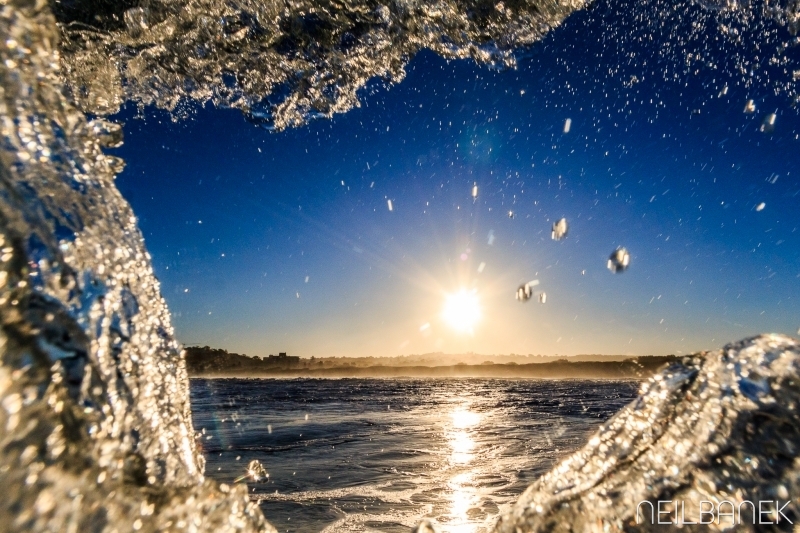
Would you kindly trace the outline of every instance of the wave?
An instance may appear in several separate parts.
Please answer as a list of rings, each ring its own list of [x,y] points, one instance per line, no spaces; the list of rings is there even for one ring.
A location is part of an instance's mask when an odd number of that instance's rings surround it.
[[[712,503],[753,501],[789,502],[783,511],[788,519],[775,528],[790,531],[800,516],[797,498],[790,498],[800,487],[800,467],[796,460],[800,438],[800,418],[797,407],[800,400],[800,345],[791,338],[775,334],[759,336],[731,344],[718,351],[687,358],[670,366],[643,385],[640,397],[603,425],[582,450],[564,460],[532,485],[520,498],[514,509],[499,521],[497,533],[568,530],[593,531],[651,530],[664,526],[651,525],[648,507],[640,502],[670,502],[663,506],[673,520],[679,505],[681,518],[698,523],[701,500]],[[755,516],[750,506],[744,506],[740,524],[715,524],[711,527],[725,528],[738,525],[737,530],[761,530],[765,522],[776,522],[776,515]]]

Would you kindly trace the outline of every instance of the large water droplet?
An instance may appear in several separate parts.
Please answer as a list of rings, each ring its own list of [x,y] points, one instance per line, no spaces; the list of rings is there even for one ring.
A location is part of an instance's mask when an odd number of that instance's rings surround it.
[[[546,293],[545,292],[541,292],[538,297],[539,303],[544,304],[546,303],[547,297]]]
[[[554,223],[553,223],[552,227],[551,238],[558,241],[566,237],[568,230],[568,226],[567,222],[565,218],[561,218],[561,219]]]
[[[267,479],[269,475],[263,465],[257,460],[250,460],[244,474],[235,480],[236,483],[247,480],[256,482]]]
[[[524,302],[528,301],[532,297],[533,293],[533,287],[539,284],[539,280],[533,280],[531,281],[519,286],[516,292],[515,297],[518,301]]]
[[[620,273],[626,270],[630,263],[630,255],[626,248],[622,247],[618,247],[609,257],[607,265],[608,269],[613,273]]]
[[[776,117],[776,113],[771,113],[764,118],[761,125],[760,130],[762,132],[768,133],[773,131],[775,126]]]

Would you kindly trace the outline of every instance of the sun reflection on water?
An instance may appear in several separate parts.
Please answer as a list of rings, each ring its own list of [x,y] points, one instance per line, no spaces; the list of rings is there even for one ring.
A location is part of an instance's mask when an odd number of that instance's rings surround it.
[[[475,464],[474,459],[479,451],[475,436],[475,430],[480,426],[482,419],[481,414],[470,410],[470,405],[458,405],[450,413],[450,420],[446,430],[446,439],[450,448],[449,461],[453,469],[452,475],[447,483],[448,497],[450,502],[446,525],[442,523],[443,529],[449,533],[475,533],[479,527],[470,516],[471,513],[480,512],[480,496],[476,487],[476,475],[479,469],[479,465]]]

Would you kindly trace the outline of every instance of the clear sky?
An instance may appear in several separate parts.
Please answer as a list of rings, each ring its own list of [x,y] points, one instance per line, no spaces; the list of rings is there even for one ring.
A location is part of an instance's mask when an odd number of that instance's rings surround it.
[[[705,66],[689,65],[684,52],[692,43],[676,45],[672,33],[643,42],[609,1],[573,16],[542,43],[520,54],[518,68],[499,71],[467,61],[448,62],[426,51],[411,60],[405,81],[390,88],[376,82],[363,92],[361,108],[290,131],[272,133],[249,122],[237,111],[195,107],[191,117],[174,123],[164,112],[127,108],[117,118],[125,122],[126,143],[117,151],[128,163],[116,183],[137,214],[180,340],[259,356],[285,351],[298,356],[379,356],[431,352],[501,354],[665,354],[716,348],[727,342],[770,330],[794,335],[800,325],[800,119],[788,95],[773,93],[777,72],[750,73],[746,81],[724,65],[732,50],[704,44]],[[450,327],[441,315],[447,295],[463,289],[475,293],[481,317],[467,332]],[[516,287],[537,278],[547,303],[515,301]],[[615,275],[605,267],[609,255],[619,245],[631,253],[631,268]],[[563,216],[569,221],[569,235],[559,243],[550,239],[551,224]],[[747,100],[754,99],[755,113],[743,113]],[[716,42],[699,32],[694,41]]]

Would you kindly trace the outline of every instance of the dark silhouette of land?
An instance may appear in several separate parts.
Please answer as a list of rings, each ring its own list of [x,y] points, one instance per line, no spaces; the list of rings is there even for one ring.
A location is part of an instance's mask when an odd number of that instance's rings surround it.
[[[352,357],[302,358],[283,353],[262,358],[233,353],[207,347],[186,347],[187,369],[190,377],[321,377],[486,377],[511,378],[644,379],[666,364],[676,360],[677,356],[640,356],[636,357],[595,355],[563,356],[522,355],[496,356],[433,354],[391,357]]]

